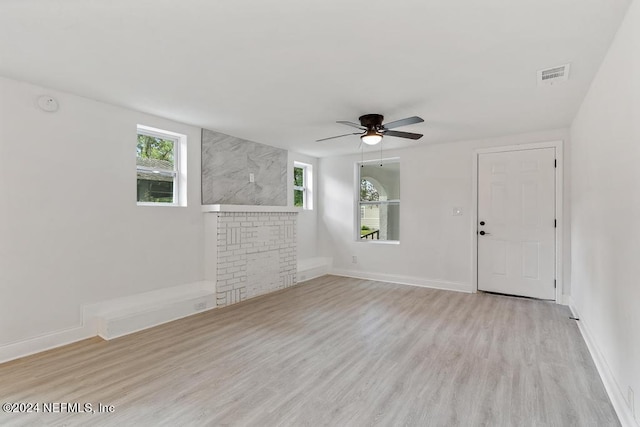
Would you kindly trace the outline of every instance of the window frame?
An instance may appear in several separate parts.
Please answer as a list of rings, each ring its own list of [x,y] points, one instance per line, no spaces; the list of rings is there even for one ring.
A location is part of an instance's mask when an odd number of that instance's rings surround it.
[[[392,199],[373,201],[362,201],[360,197],[361,185],[361,176],[362,166],[372,164],[386,165],[385,164],[397,163],[399,168],[401,168],[400,157],[392,157],[383,159],[359,161],[355,163],[355,169],[354,173],[355,179],[355,188],[354,195],[355,206],[354,225],[355,229],[354,238],[356,242],[380,244],[400,244],[400,238],[394,240],[361,239],[362,206],[369,206],[396,205],[400,209],[400,199]],[[398,185],[402,185],[398,176],[399,181]],[[398,223],[398,230],[400,227],[400,223]],[[400,222],[400,216],[397,221]]]
[[[309,164],[300,162],[294,161],[293,170],[293,176],[294,180],[293,189],[293,207],[301,207],[295,205],[295,191],[302,191],[302,200],[303,204],[301,208],[304,210],[313,210],[313,200],[312,193],[313,195],[312,184],[312,174],[313,166]],[[302,174],[303,185],[299,186],[295,185],[295,168],[302,169],[303,173]]]
[[[137,200],[138,196],[136,193],[136,202],[137,206],[158,206],[173,207],[186,206],[186,170],[184,162],[186,155],[186,135],[153,127],[137,124],[136,141],[138,135],[143,135],[173,142],[173,170],[145,167],[136,165],[136,183],[138,172],[149,173],[156,173],[165,176],[169,176],[173,178],[173,202],[142,202]]]

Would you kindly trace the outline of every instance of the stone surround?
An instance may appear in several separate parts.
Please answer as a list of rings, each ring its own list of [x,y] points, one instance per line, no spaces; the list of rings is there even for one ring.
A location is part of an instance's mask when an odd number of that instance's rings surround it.
[[[202,201],[203,205],[214,204],[245,205],[264,205],[287,206],[287,188],[288,154],[286,150],[203,129],[202,134],[201,177],[202,181]],[[250,180],[250,174],[254,176],[254,181]]]
[[[212,212],[207,214],[216,216],[216,286],[218,307],[233,304],[255,296],[290,287],[296,283],[297,260],[296,255],[297,248],[296,229],[297,212]]]

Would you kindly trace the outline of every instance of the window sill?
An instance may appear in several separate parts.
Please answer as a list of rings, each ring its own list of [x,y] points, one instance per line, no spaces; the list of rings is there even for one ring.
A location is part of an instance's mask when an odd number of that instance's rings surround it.
[[[357,242],[364,243],[372,244],[391,245],[399,245],[400,241],[397,240],[395,241],[381,240],[363,239],[358,239]]]
[[[137,202],[137,206],[158,207],[186,207],[186,205],[182,205],[175,203],[164,203],[144,202]]]
[[[211,205],[202,205],[202,211],[205,212],[285,212],[298,213],[302,211],[302,208],[297,207],[281,206],[253,205],[236,205],[215,204]]]

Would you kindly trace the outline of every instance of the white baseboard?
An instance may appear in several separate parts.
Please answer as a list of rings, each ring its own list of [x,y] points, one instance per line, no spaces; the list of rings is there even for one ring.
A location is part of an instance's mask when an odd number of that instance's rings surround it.
[[[569,295],[562,295],[561,294],[560,299],[558,302],[560,305],[571,306],[571,296]]]
[[[102,313],[97,319],[97,335],[106,340],[114,339],[123,336],[206,311],[216,308],[216,293],[201,291],[182,295],[171,300],[166,300],[142,305],[124,310],[119,310],[117,306],[113,307],[114,311]]]
[[[299,260],[297,268],[297,279],[298,283],[310,280],[328,274],[331,268],[332,262],[333,261],[331,257],[316,257],[314,258],[310,258]]]
[[[153,291],[82,306],[82,322],[79,326],[0,346],[0,363],[6,362],[97,336],[109,339],[135,332],[205,311],[215,307],[215,283],[203,281]],[[194,304],[204,303],[204,307],[196,309]]]
[[[0,363],[3,363],[69,344],[82,340],[96,336],[95,329],[87,325],[84,325],[79,327],[53,332],[40,336],[17,342],[8,344],[0,347]]]
[[[590,353],[610,399],[614,408],[623,427],[640,427],[640,423],[636,420],[627,403],[626,399],[609,367],[608,363],[599,348],[585,321],[581,318],[570,296],[566,296],[568,305],[574,316],[580,320],[576,322]]]
[[[126,335],[205,311],[216,307],[216,300],[215,285],[207,281],[202,281],[166,288],[105,301],[96,304],[86,305],[83,310],[84,324],[95,325],[97,335],[107,340]]]
[[[340,276],[357,278],[362,279],[380,281],[399,284],[445,290],[468,293],[472,293],[471,284],[457,282],[453,282],[437,280],[432,280],[409,276],[396,275],[380,273],[364,272],[356,270],[338,269],[331,269],[330,274]]]

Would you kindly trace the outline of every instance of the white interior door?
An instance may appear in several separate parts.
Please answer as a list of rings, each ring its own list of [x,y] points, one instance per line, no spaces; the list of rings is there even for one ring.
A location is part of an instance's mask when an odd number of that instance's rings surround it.
[[[552,300],[555,298],[555,148],[525,150],[478,154],[478,290]]]

